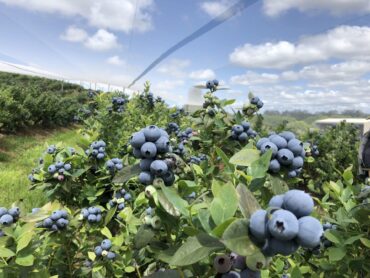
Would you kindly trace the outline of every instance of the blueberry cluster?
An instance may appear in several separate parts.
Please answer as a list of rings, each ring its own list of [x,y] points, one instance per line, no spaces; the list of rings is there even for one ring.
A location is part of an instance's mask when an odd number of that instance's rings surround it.
[[[219,86],[219,81],[215,79],[216,80],[210,80],[206,82],[206,88],[210,90],[212,92],[216,91],[218,86]]]
[[[258,97],[253,97],[250,101],[250,103],[254,105],[259,109],[261,109],[262,108],[264,104],[260,98]]]
[[[118,158],[114,158],[112,159],[107,161],[106,164],[106,168],[110,171],[112,172],[121,170],[123,167],[122,160]]]
[[[303,145],[301,141],[295,138],[295,134],[288,131],[284,131],[278,135],[274,133],[267,138],[261,138],[257,143],[257,148],[263,153],[271,149],[272,151],[272,157],[270,162],[269,171],[271,173],[278,173],[284,166],[288,171],[288,177],[293,178],[299,176],[302,170],[304,164],[305,152]]]
[[[84,208],[81,210],[81,214],[83,217],[83,219],[85,219],[90,223],[97,223],[101,221],[102,219],[102,213],[100,208],[96,207],[92,206],[94,207]]]
[[[246,257],[239,255],[235,253],[231,253],[230,255],[219,255],[215,257],[213,264],[214,268],[221,278],[251,278],[249,277],[257,278],[261,277],[260,271],[254,271],[248,268],[246,264]]]
[[[110,250],[112,246],[112,242],[108,239],[104,239],[99,246],[95,247],[94,251],[96,256],[99,257],[105,257],[109,260],[114,260],[116,257],[116,253],[108,250]]]
[[[102,160],[106,155],[105,150],[106,144],[104,141],[100,140],[99,141],[95,141],[90,145],[90,149],[86,150],[86,154],[96,158],[98,160]]]
[[[42,224],[41,222],[41,227],[49,229],[53,231],[63,230],[64,229],[68,226],[69,222],[68,218],[69,218],[68,214],[66,210],[57,210],[52,212],[51,216],[43,220]]]
[[[49,154],[54,154],[57,149],[55,145],[51,145],[47,148],[46,152]]]
[[[291,190],[282,195],[277,195],[272,198],[269,203],[271,210],[271,214],[264,210],[258,210],[251,216],[249,226],[251,237],[261,248],[262,253],[266,256],[271,257],[277,254],[287,256],[294,253],[301,246],[305,248],[314,248],[320,245],[321,238],[323,234],[323,226],[316,218],[309,216],[313,210],[314,206],[314,202],[310,195],[300,190]]]
[[[177,134],[179,132],[180,128],[178,124],[174,122],[172,122],[168,124],[168,126],[167,130],[169,133],[173,133]]]
[[[114,196],[109,202],[109,204],[111,208],[117,205],[117,209],[116,212],[118,213],[124,209],[125,207],[125,201],[130,201],[132,198],[131,194],[126,191],[125,189],[118,190],[120,191],[115,192]]]
[[[176,148],[174,148],[173,152],[178,155],[182,156],[186,153],[185,144],[193,135],[193,131],[192,128],[188,127],[183,131],[178,130],[176,134],[180,142]]]
[[[314,158],[315,157],[319,156],[320,153],[317,145],[313,144],[310,148],[311,150],[311,154]]]
[[[48,168],[48,172],[53,175],[53,174],[58,173],[61,175],[63,175],[65,172],[66,170],[67,172],[70,171],[72,169],[72,165],[69,163],[65,163],[61,161],[59,161],[54,164],[51,164]]]
[[[189,162],[193,164],[199,164],[203,161],[207,160],[207,156],[205,154],[201,154],[198,156],[192,156],[191,155],[190,160]]]
[[[231,135],[231,139],[239,141],[240,143],[244,143],[248,141],[250,137],[251,138],[255,138],[257,136],[257,132],[253,130],[249,122],[244,121],[239,125],[234,125],[232,128]]]
[[[89,98],[93,98],[95,95],[95,93],[91,90],[89,88],[88,92],[88,96]]]
[[[171,114],[170,117],[174,119],[179,117],[181,114],[185,114],[185,110],[182,108],[178,109],[177,110],[177,111]]]
[[[127,102],[127,100],[121,97],[113,97],[112,100],[112,108],[111,106],[112,111],[114,111],[120,113],[124,111],[124,106]]]
[[[141,172],[139,176],[139,181],[143,184],[147,185],[151,184],[156,176],[162,178],[166,186],[172,185],[175,179],[175,176],[165,160],[159,158],[170,151],[170,145],[169,136],[165,130],[161,129],[154,125],[151,125],[133,134],[130,140],[130,143],[133,148],[133,153],[136,158],[141,158],[140,165]]]
[[[4,226],[8,226],[14,223],[19,219],[20,213],[20,209],[17,207],[10,208],[9,210],[3,207],[0,207],[0,224]]]

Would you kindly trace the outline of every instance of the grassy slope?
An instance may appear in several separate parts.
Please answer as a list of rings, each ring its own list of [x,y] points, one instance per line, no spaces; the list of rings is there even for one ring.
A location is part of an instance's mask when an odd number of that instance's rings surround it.
[[[45,148],[45,143],[52,144],[60,142],[67,146],[74,146],[77,139],[77,129],[63,129],[32,132],[32,134],[23,134],[11,135],[0,138],[0,207],[4,206],[6,207],[11,206],[12,203],[23,199],[23,204],[28,211],[33,207],[37,207],[43,205],[46,200],[41,191],[29,191],[29,183],[27,176],[37,164],[38,160]]]

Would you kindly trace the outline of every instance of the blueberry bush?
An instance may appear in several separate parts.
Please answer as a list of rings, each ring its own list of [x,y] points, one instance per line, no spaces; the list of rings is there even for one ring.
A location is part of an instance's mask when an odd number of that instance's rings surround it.
[[[369,205],[370,188],[354,177],[351,166],[340,165],[342,171],[332,181],[324,175],[307,177],[311,166],[319,163],[325,146],[315,142],[311,143],[287,130],[269,135],[258,133],[252,123],[263,105],[262,100],[250,94],[249,103],[240,111],[231,113],[229,107],[235,101],[219,99],[214,95],[219,83],[215,80],[207,83],[203,106],[191,115],[181,109],[168,107],[162,100],[154,97],[147,82],[145,90],[130,97],[117,94],[94,94],[83,109],[90,110],[90,115],[79,119],[83,124],[78,146],[65,146],[61,143],[46,146],[38,164],[29,174],[31,189],[42,190],[49,200],[43,207],[27,212],[16,204],[11,208],[0,208],[0,273],[5,277],[151,277],[366,277],[370,275]]]

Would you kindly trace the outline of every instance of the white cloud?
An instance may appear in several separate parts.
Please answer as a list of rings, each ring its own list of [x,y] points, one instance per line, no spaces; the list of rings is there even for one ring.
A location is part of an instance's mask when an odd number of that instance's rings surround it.
[[[180,105],[180,106],[184,104],[186,99],[185,98],[184,80],[167,80],[161,81],[157,83],[154,82],[152,85],[152,89],[154,94],[160,96],[165,100],[170,102],[171,104]]]
[[[154,87],[158,90],[163,91],[172,90],[180,86],[182,86],[184,85],[184,81],[182,80],[164,80],[154,85]]]
[[[216,76],[215,72],[213,70],[209,69],[202,69],[204,70],[200,70],[194,71],[189,74],[189,78],[196,80],[207,80],[214,79]]]
[[[332,58],[345,59],[370,59],[370,27],[350,26],[340,26],[331,30],[326,33],[312,36],[307,36],[303,38],[296,44],[286,41],[281,41],[274,43],[269,42],[264,44],[255,45],[249,44],[236,48],[230,55],[230,61],[234,64],[251,68],[270,68],[281,69],[296,65],[328,60]]]
[[[79,16],[85,19],[92,26],[107,29],[121,31],[128,33],[132,30],[143,32],[152,29],[152,18],[150,13],[153,9],[154,4],[154,0],[112,0],[108,1],[102,0],[62,0],[54,1],[32,0],[0,0],[0,2],[4,3],[10,6],[17,6],[28,10],[49,13],[56,13],[67,16]]]
[[[109,57],[107,60],[107,63],[112,65],[119,66],[125,64],[125,61],[120,58],[120,57],[116,55],[116,56]]]
[[[317,11],[324,10],[336,15],[350,13],[355,13],[364,14],[370,12],[370,4],[369,0],[264,0],[263,7],[265,13],[270,16],[276,16],[287,11],[292,9],[296,9],[302,12]]]
[[[275,74],[265,73],[260,74],[255,72],[249,71],[246,74],[234,76],[231,77],[231,83],[234,84],[246,85],[247,86],[258,84],[268,84],[275,83],[279,81],[279,75]]]
[[[94,35],[86,39],[84,43],[85,46],[90,49],[98,51],[105,51],[113,49],[119,47],[118,43],[117,38],[114,34],[107,31],[103,29],[99,29]]]
[[[222,0],[220,1],[208,1],[201,3],[200,7],[201,7],[202,10],[210,16],[213,17],[219,16],[219,15],[227,10],[231,5],[235,3],[235,1],[231,0]]]
[[[186,74],[184,70],[190,65],[190,61],[189,60],[177,59],[172,59],[158,68],[157,71],[158,72],[165,75],[170,76],[177,78],[181,78],[186,76]]]
[[[88,36],[88,35],[86,31],[80,28],[73,26],[69,26],[65,32],[61,35],[61,39],[64,40],[72,42],[82,42],[86,40]]]

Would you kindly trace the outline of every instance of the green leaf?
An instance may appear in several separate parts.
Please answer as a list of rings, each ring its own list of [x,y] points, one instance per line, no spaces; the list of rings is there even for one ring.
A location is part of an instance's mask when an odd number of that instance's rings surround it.
[[[344,248],[332,247],[331,246],[328,250],[328,254],[330,262],[331,261],[340,261],[346,254],[346,252]]]
[[[210,214],[209,210],[205,209],[200,209],[198,213],[198,218],[202,226],[206,232],[211,233],[212,227],[211,229],[210,220]]]
[[[220,148],[216,147],[216,153],[217,153],[219,157],[221,157],[222,160],[225,165],[226,166],[228,167],[231,172],[234,172],[234,166],[229,162],[229,158],[227,156]]]
[[[23,266],[32,266],[34,261],[34,256],[31,254],[29,254],[24,256],[18,257],[17,257],[15,261],[16,263],[17,264]]]
[[[157,197],[159,202],[165,211],[169,214],[173,216],[178,217],[180,216],[180,213],[178,209],[169,201],[162,191],[157,190]]]
[[[358,236],[354,236],[349,238],[344,241],[344,245],[350,245],[354,243],[355,241],[360,240],[363,235],[356,235]]]
[[[249,219],[254,212],[260,209],[261,209],[261,207],[258,202],[254,196],[248,189],[244,184],[239,184],[236,189],[238,194],[239,204],[239,208],[245,218]]]
[[[249,232],[249,221],[245,219],[241,219],[233,222],[225,231],[222,238],[222,242],[231,250],[236,253],[243,256],[247,256],[251,255],[259,250],[253,243],[248,236]]]
[[[106,238],[111,239],[112,237],[112,235],[110,231],[107,227],[105,227],[102,229],[101,230],[102,235],[106,236]]]
[[[175,207],[184,215],[187,216],[189,215],[189,210],[187,209],[188,205],[187,201],[186,201],[180,197],[177,191],[177,190],[172,187],[167,187],[163,185],[161,185],[161,188],[163,192],[166,197],[173,205]]]
[[[283,194],[289,190],[289,188],[285,181],[279,177],[270,175],[269,177],[271,185],[271,190],[274,195],[278,195]]]
[[[139,175],[141,171],[140,168],[139,164],[135,164],[135,165],[128,166],[124,168],[120,171],[116,173],[115,177],[113,178],[112,182],[116,184],[122,184],[126,182],[132,178]]]
[[[244,166],[251,166],[252,163],[260,158],[260,153],[258,150],[254,149],[245,148],[240,151],[232,156],[230,160],[230,163],[235,165]]]
[[[336,244],[341,244],[341,238],[339,232],[334,230],[326,230],[324,234],[327,239]]]
[[[152,229],[148,229],[144,227],[146,226],[141,226],[138,231],[138,232],[135,236],[135,241],[134,239],[135,244],[136,249],[140,249],[144,247],[153,239],[155,235]]]
[[[267,266],[268,264],[269,263],[267,258],[258,250],[257,251],[250,255],[246,257],[246,263],[248,268],[254,271],[259,271]]]
[[[200,234],[195,237],[189,237],[181,247],[176,251],[171,260],[170,264],[176,266],[182,266],[191,265],[209,256],[211,253],[224,248],[223,244],[218,240],[206,234]]]
[[[7,258],[15,256],[15,253],[11,250],[4,247],[0,247],[0,257],[5,258]]]
[[[212,191],[215,197],[211,203],[210,207],[210,211],[212,218],[216,225],[219,225],[224,222],[230,218],[234,216],[238,206],[238,198],[237,193],[234,187],[231,183],[221,184],[217,182],[213,182],[212,187]]]
[[[166,271],[155,272],[152,274],[148,276],[145,276],[145,278],[179,278],[183,277],[178,270],[164,270]]]
[[[88,258],[92,261],[95,261],[96,255],[94,252],[90,252],[89,250],[88,254]]]
[[[106,216],[105,218],[104,225],[107,225],[111,220],[114,216],[116,212],[117,207],[114,207],[112,208],[108,211]]]
[[[212,230],[212,235],[213,235],[219,238],[222,237],[222,236],[224,232],[230,224],[236,220],[236,218],[230,218],[216,227]]]
[[[370,248],[370,240],[366,238],[360,238],[360,240],[362,243],[364,245],[369,248]]]
[[[35,232],[31,231],[30,232],[23,234],[20,238],[17,243],[17,253],[27,247],[32,239],[32,238]]]
[[[266,173],[269,167],[270,162],[272,153],[272,150],[268,150],[267,152],[263,154],[260,158],[252,162],[249,168],[248,169],[248,175],[252,176],[255,179],[262,178],[266,176]]]
[[[128,267],[124,267],[126,268],[124,269],[126,273],[131,273],[135,271],[135,268],[132,266],[126,266]]]
[[[302,276],[301,272],[298,266],[295,266],[292,271],[291,274],[291,278],[301,278]]]

